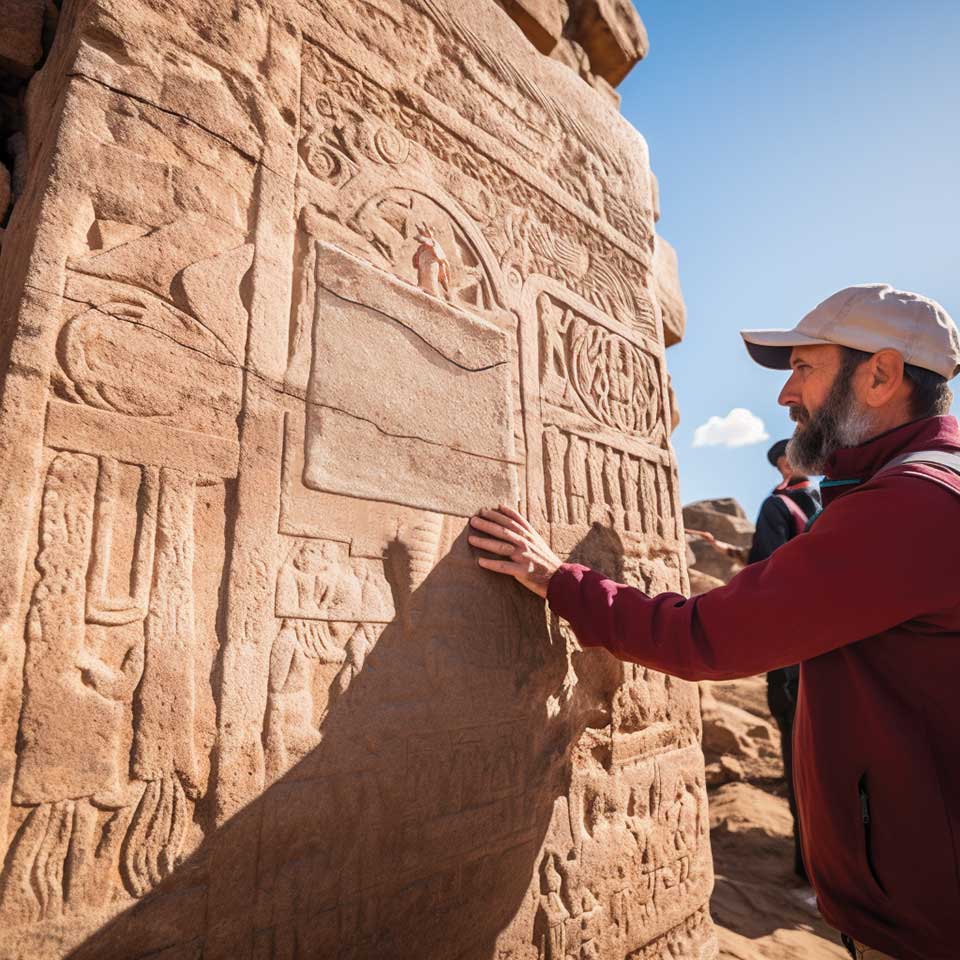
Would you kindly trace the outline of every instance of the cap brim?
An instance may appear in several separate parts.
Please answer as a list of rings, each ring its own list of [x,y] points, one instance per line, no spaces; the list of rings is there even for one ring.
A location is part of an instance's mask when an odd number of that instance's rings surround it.
[[[765,368],[783,370],[790,370],[790,357],[792,349],[799,346],[830,345],[831,341],[810,337],[793,330],[743,330],[741,334],[751,358],[757,363]]]

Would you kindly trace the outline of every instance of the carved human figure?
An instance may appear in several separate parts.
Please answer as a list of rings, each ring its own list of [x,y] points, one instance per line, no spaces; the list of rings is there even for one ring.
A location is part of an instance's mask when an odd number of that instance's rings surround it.
[[[436,297],[446,296],[448,300],[451,280],[450,266],[446,254],[431,230],[426,224],[419,224],[415,238],[419,245],[412,258],[414,268],[417,272],[417,281],[420,288],[426,292]]]
[[[644,524],[644,532],[649,534],[656,535],[658,531],[658,523],[657,518],[660,507],[658,497],[655,465],[645,460],[640,460],[640,502]]]
[[[322,621],[336,620],[338,613],[348,619],[353,618],[359,608],[361,599],[361,584],[353,570],[341,555],[345,545],[325,540],[305,540],[281,570],[277,584],[277,612],[281,615]],[[327,636],[326,641],[331,656],[338,645]]]
[[[342,545],[329,541],[306,540],[277,576],[277,611],[292,615],[284,617],[271,651],[263,740],[268,777],[274,778],[320,743],[321,736],[314,714],[313,680],[315,665],[344,663],[348,674],[343,681],[347,683],[362,666],[369,645],[364,626],[355,622],[363,606],[363,589],[360,579],[349,564],[341,558]]]
[[[193,588],[195,479],[176,470],[163,467],[160,472],[156,549],[149,604],[144,625],[145,647],[143,676],[134,700],[134,735],[131,762],[131,774],[145,785],[125,840],[122,870],[128,889],[139,897],[176,868],[190,815],[187,801],[198,799],[203,791],[194,739],[196,688],[194,653],[196,647]]]
[[[665,822],[669,832],[671,847],[676,866],[676,879],[679,884],[684,885],[691,876],[692,860],[695,854],[698,840],[698,819],[696,798],[688,791],[683,775],[678,775],[674,787],[672,799],[665,812]]]
[[[619,452],[608,446],[604,451],[604,464],[603,462],[605,500],[609,506],[613,524],[620,527],[624,526],[625,514],[621,482],[621,458]]]
[[[569,505],[569,519],[572,524],[589,524],[589,514],[588,510],[589,496],[587,473],[587,442],[576,436],[571,434],[566,460],[566,474],[568,483]]]
[[[316,651],[326,648],[325,637],[319,637],[329,625],[316,621],[284,619],[271,650],[269,670],[267,709],[265,713],[263,741],[267,777],[272,780],[287,770],[291,764],[319,744],[321,738],[313,717],[313,663],[317,660]]]
[[[567,524],[567,507],[565,485],[565,456],[567,448],[567,437],[555,427],[547,427],[543,432],[544,446],[544,473],[547,490],[548,511],[551,523]]]
[[[347,630],[352,630],[344,648],[343,664],[334,681],[329,702],[328,710],[342,698],[361,671],[370,652],[376,644],[384,628],[383,624],[359,622],[341,625]],[[361,603],[360,612],[381,608],[382,600],[380,588],[375,582],[368,569],[357,579],[361,581]]]
[[[541,293],[537,301],[540,324],[540,389],[544,400],[562,407],[570,407],[570,386],[564,332],[565,313],[552,299],[547,293]]]
[[[90,681],[94,663],[87,653],[85,617],[86,576],[92,548],[98,465],[96,458],[72,453],[57,454],[48,468],[42,501],[39,545],[36,566],[40,575],[31,599],[26,628],[27,643],[17,769],[13,787],[13,803],[30,809],[13,841],[3,874],[0,904],[9,915],[30,921],[59,915],[71,901],[67,863],[77,807],[103,791],[114,798],[119,791],[124,764],[118,749],[118,735],[124,719],[124,702],[104,696]],[[142,649],[134,657],[142,663]]]
[[[570,914],[561,896],[562,876],[557,869],[554,856],[549,854],[543,868],[543,876],[546,892],[541,895],[539,908],[541,920],[541,928],[538,946],[538,960],[566,960],[566,923],[570,918]]]
[[[655,781],[648,791],[640,787],[633,787],[630,808],[634,811],[628,819],[629,828],[636,842],[636,852],[634,858],[638,879],[633,892],[633,902],[640,914],[641,926],[655,915],[658,866],[658,854],[654,826],[652,818],[653,807],[656,800]]]
[[[641,507],[639,498],[640,466],[638,459],[625,453],[622,458],[621,469],[621,477],[625,518],[624,517],[625,526],[629,530],[638,532],[642,530],[642,524]]]
[[[581,912],[579,918],[581,933],[581,958],[598,956],[600,939],[604,929],[602,905],[598,901],[591,889],[587,887],[584,891],[581,900]],[[595,946],[583,951],[591,943]]]
[[[611,898],[611,918],[617,929],[618,936],[623,939],[629,939],[631,924],[631,914],[634,897],[624,864],[617,862],[615,884]]]
[[[63,452],[52,460],[45,485],[37,566],[40,574],[28,617],[22,738],[13,801],[33,808],[23,824],[3,882],[4,905],[20,900],[18,911],[43,917],[72,906],[102,902],[111,896],[118,868],[129,893],[139,897],[168,874],[177,862],[188,819],[187,799],[199,796],[201,785],[193,742],[194,690],[193,661],[193,480],[173,470],[142,468],[130,595],[114,596],[108,589],[115,514],[121,494],[119,462]]]
[[[610,515],[604,489],[604,452],[603,447],[589,440],[587,456],[587,468],[590,492],[589,509],[589,518],[591,523],[608,523]]]

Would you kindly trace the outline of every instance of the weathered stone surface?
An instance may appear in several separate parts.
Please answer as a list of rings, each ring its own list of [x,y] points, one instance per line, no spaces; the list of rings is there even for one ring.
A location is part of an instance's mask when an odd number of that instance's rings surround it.
[[[568,3],[564,0],[496,0],[516,23],[517,23],[531,42],[541,53],[548,54],[553,50],[561,36],[563,28],[569,13]]]
[[[712,881],[697,687],[579,647],[536,598],[478,569],[464,539],[468,514],[498,498],[519,503],[561,551],[652,591],[687,589],[661,316],[653,264],[653,209],[646,144],[594,89],[534,49],[492,0],[207,3],[202,0],[78,0],[65,6],[53,47],[30,86],[15,201],[0,255],[0,782],[0,956],[15,958],[429,958],[715,957],[716,943],[707,907]]]
[[[618,85],[634,65],[645,56],[649,48],[647,33],[642,21],[630,0],[570,0],[570,17],[565,30],[566,35],[583,47],[589,58],[592,72],[614,86]]]
[[[729,782],[738,782],[744,780],[745,774],[742,764],[734,757],[723,755],[719,760],[707,765],[705,769],[706,780],[708,788],[715,788]]]
[[[722,701],[713,696],[710,685],[701,685],[701,706],[703,721],[703,748],[708,757],[732,756],[737,757],[756,757],[760,742],[770,744],[773,740],[772,728],[769,723],[749,712],[734,705]]]
[[[694,555],[693,567],[702,574],[706,575],[722,583],[726,583],[743,568],[744,564],[736,558],[730,556],[726,551],[720,550],[705,540],[696,536],[688,535],[688,544]]]
[[[695,596],[707,592],[715,587],[722,586],[726,581],[701,570],[694,566],[689,566],[688,571],[690,586],[690,595]]]
[[[654,268],[658,301],[661,305],[665,345],[669,347],[679,343],[683,338],[686,326],[686,307],[680,284],[677,254],[673,247],[658,234],[655,239],[654,260]]]
[[[607,98],[613,106],[619,109],[620,105],[620,97],[614,87],[603,78],[594,74],[591,69],[589,58],[586,52],[578,43],[564,36],[560,38],[550,53],[551,58],[563,63],[575,73],[586,83]]]
[[[19,76],[28,76],[42,54],[41,41],[45,9],[47,5],[46,0],[0,0],[0,70]]]
[[[729,499],[714,499],[694,502],[683,506],[683,521],[686,528],[708,532],[718,540],[739,547],[749,547],[752,542],[754,527],[735,500]],[[701,548],[691,544],[696,552]]]

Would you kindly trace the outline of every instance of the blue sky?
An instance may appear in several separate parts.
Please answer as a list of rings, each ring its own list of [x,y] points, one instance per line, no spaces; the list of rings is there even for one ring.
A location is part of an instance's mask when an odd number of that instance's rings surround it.
[[[678,250],[689,321],[685,341],[667,352],[683,420],[673,438],[680,467],[682,500],[734,495],[752,516],[777,478],[764,459],[768,444],[793,430],[785,411],[775,404],[784,375],[752,365],[736,332],[743,327],[790,326],[821,299],[850,283],[883,281],[936,298],[960,321],[960,4],[954,0],[809,0],[805,3],[636,0],[650,36],[651,51],[620,86],[623,113],[646,137],[661,188],[661,232]],[[739,406],[762,418],[771,440],[736,448],[693,445],[694,428]]]

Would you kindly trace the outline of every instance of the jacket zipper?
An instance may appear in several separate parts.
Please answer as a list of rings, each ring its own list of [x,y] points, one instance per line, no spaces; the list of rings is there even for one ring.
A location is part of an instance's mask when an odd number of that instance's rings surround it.
[[[858,784],[861,816],[863,827],[865,850],[865,856],[868,868],[873,879],[882,892],[886,893],[885,887],[879,878],[874,865],[872,853],[871,830],[872,824],[866,774],[862,774]]]

